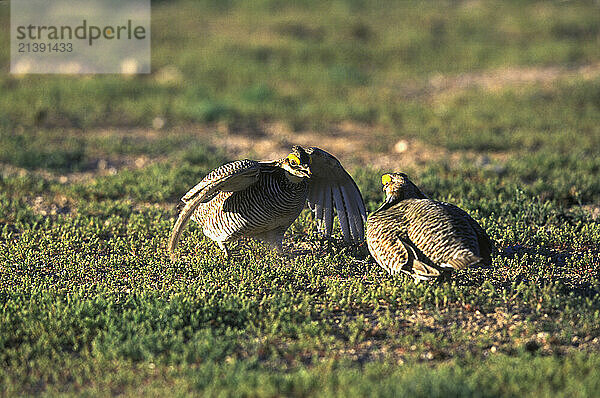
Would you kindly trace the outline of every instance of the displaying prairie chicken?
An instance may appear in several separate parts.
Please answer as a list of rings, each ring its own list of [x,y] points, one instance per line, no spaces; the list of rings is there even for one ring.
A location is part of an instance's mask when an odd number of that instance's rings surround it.
[[[426,280],[440,276],[443,272],[453,269],[460,269],[479,263],[491,265],[491,255],[495,248],[493,243],[481,226],[463,210],[454,205],[429,199],[421,191],[404,173],[390,173],[382,176],[382,182],[386,197],[385,203],[369,216],[367,227],[367,242],[369,250],[379,265],[392,274],[403,272],[414,277],[415,281]]]
[[[173,228],[168,245],[168,249],[171,259],[175,258],[174,251],[187,222],[192,218],[201,225],[204,235],[215,241],[228,257],[227,243],[244,236],[259,239],[279,249],[285,232],[302,211],[307,201],[315,216],[319,231],[328,237],[332,232],[335,207],[345,241],[359,242],[364,240],[364,225],[366,221],[366,211],[360,191],[351,177],[335,157],[323,150],[313,147],[306,149],[296,145],[285,159],[270,161],[239,160],[228,163],[212,171],[199,183],[181,198],[184,205]]]

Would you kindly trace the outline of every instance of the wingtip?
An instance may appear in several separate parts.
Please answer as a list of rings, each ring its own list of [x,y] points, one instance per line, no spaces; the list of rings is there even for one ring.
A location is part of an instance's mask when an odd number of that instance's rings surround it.
[[[171,236],[168,241],[166,253],[169,258],[171,261],[172,262],[174,261],[176,257],[175,248],[176,244],[174,244],[173,240],[173,236]]]

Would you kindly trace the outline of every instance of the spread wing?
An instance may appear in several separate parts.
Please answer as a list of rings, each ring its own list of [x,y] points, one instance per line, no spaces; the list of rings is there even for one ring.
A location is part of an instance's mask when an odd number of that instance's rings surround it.
[[[344,239],[348,241],[360,242],[364,240],[364,226],[366,222],[366,209],[360,192],[355,182],[334,156],[316,147],[306,149],[311,159],[311,169],[312,175],[309,181],[308,203],[315,216],[319,231],[327,236],[331,235],[333,227],[334,207],[337,213]]]
[[[168,244],[168,251],[172,261],[175,257],[174,250],[179,240],[184,227],[200,204],[208,202],[221,192],[234,192],[244,190],[258,181],[260,173],[275,170],[275,162],[261,162],[245,159],[228,163],[219,167],[208,174],[205,178],[182,197],[182,200],[185,204],[180,212],[177,220],[174,226]]]

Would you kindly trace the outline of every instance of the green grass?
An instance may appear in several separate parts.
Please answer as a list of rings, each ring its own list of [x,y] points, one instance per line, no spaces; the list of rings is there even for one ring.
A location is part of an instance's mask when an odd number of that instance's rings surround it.
[[[600,387],[600,221],[594,213],[600,202],[600,79],[580,76],[488,90],[484,87],[411,96],[405,90],[441,73],[450,76],[505,67],[578,66],[599,62],[597,4],[582,2],[518,2],[412,3],[308,0],[300,2],[260,1],[251,6],[237,1],[155,2],[153,13],[153,75],[131,77],[0,76],[0,395],[155,395],[261,396],[576,397],[594,396]],[[374,159],[389,154],[395,141],[406,139],[449,151],[423,165],[413,164],[404,169],[428,195],[460,205],[477,219],[501,249],[490,267],[458,271],[450,282],[414,284],[409,277],[389,277],[369,256],[366,247],[344,245],[338,230],[331,241],[318,238],[308,210],[290,227],[285,242],[289,256],[278,256],[256,241],[240,241],[235,258],[228,261],[192,222],[179,245],[179,261],[170,262],[164,250],[179,197],[211,170],[231,158],[211,140],[227,131],[231,139],[247,133],[261,137],[268,122],[281,122],[292,130],[317,129],[325,134],[340,122],[356,123],[376,137],[368,145]],[[358,184],[371,212],[381,203],[380,170],[344,162]],[[163,130],[149,129],[156,116],[167,121]],[[8,21],[7,7],[0,6],[0,20]],[[0,47],[0,60],[9,61],[6,49]],[[8,39],[8,29],[0,29],[0,38]]]
[[[492,268],[461,271],[450,284],[415,284],[406,277],[391,278],[367,259],[365,248],[346,247],[340,240],[320,243],[306,214],[291,229],[288,245],[313,247],[310,252],[291,259],[277,256],[259,243],[245,242],[235,260],[227,262],[193,225],[180,246],[181,260],[170,264],[163,247],[175,212],[159,205],[193,182],[193,174],[201,174],[219,162],[210,159],[196,165],[180,160],[177,166],[163,164],[95,179],[88,183],[62,184],[39,177],[10,176],[2,178],[2,270],[0,277],[2,304],[0,331],[3,388],[5,393],[138,393],[145,391],[160,395],[175,385],[179,391],[269,395],[279,392],[300,395],[320,393],[361,395],[370,390],[382,395],[392,395],[392,391],[408,395],[493,395],[584,394],[596,388],[600,325],[598,249],[600,227],[586,213],[570,213],[571,200],[558,181],[547,186],[523,185],[513,177],[485,177],[484,172],[464,166],[449,173],[431,166],[419,178],[425,190],[453,200],[476,216],[502,248]],[[68,195],[71,208],[64,214],[42,216],[30,199],[40,195],[50,202],[58,194]],[[369,172],[356,176],[367,197],[379,195],[368,187],[378,174]],[[542,202],[537,196],[546,188],[557,195]]]
[[[284,1],[253,2],[251,6],[233,0],[220,7],[211,2],[158,2],[154,4],[152,24],[153,74],[124,80],[117,76],[100,76],[89,79],[58,76],[32,76],[21,79],[1,76],[0,120],[25,125],[88,127],[98,125],[150,126],[152,118],[160,116],[173,123],[277,119],[297,128],[305,126],[321,127],[327,123],[345,120],[382,124],[399,129],[398,118],[404,115],[403,88],[435,74],[455,74],[511,66],[572,66],[597,62],[600,58],[600,47],[597,42],[599,28],[596,5],[592,2],[516,2],[484,1],[455,4],[450,2],[380,2],[375,7],[364,1],[319,1],[307,0],[293,6]],[[0,61],[8,65],[8,52],[0,53]],[[1,7],[0,14],[8,20],[8,7]],[[8,23],[0,38],[8,42]]]

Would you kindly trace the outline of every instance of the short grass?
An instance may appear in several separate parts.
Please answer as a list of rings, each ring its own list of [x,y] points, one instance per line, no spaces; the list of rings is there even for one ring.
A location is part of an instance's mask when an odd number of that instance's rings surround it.
[[[372,3],[358,1],[304,2],[262,1],[252,7],[238,2],[155,2],[153,16],[153,75],[134,77],[0,77],[0,395],[60,395],[359,396],[461,397],[594,396],[600,388],[600,157],[600,80],[583,76],[490,91],[482,88],[428,96],[408,96],[403,89],[440,73],[451,76],[503,67],[571,67],[599,62],[597,4],[590,2],[544,2]],[[365,247],[345,245],[338,234],[331,240],[319,239],[307,211],[292,225],[286,238],[287,256],[279,256],[255,241],[240,241],[235,258],[227,261],[193,223],[185,233],[176,263],[169,262],[164,246],[174,220],[176,200],[206,173],[231,158],[209,142],[226,124],[231,131],[251,131],[270,121],[284,122],[292,129],[323,128],[348,120],[378,131],[373,157],[389,152],[398,139],[416,140],[457,154],[405,169],[430,196],[453,202],[471,213],[491,235],[500,249],[491,267],[458,271],[451,282],[414,284],[408,277],[389,277],[371,260]],[[345,164],[360,186],[370,211],[381,202],[379,175],[385,171]],[[156,116],[167,122],[162,130],[149,129]],[[2,20],[7,21],[7,9],[1,5]]]

